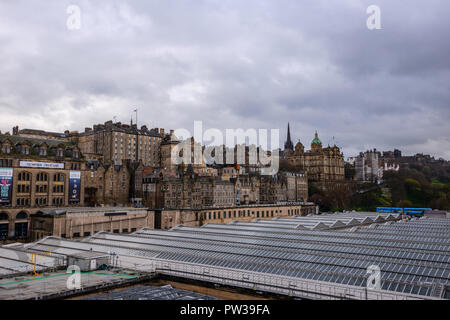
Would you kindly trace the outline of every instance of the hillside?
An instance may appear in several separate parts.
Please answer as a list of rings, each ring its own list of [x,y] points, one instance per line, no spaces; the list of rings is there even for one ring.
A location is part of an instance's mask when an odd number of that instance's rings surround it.
[[[417,160],[413,157],[405,157],[400,160],[401,164],[401,168],[398,172],[392,171],[384,172],[383,183],[379,185],[368,183],[358,183],[356,192],[351,192],[345,189],[337,189],[327,193],[310,186],[310,200],[315,202],[320,205],[321,210],[326,211],[351,210],[368,211],[374,211],[377,206],[422,207],[429,207],[433,209],[450,210],[450,163],[447,161],[421,158]]]

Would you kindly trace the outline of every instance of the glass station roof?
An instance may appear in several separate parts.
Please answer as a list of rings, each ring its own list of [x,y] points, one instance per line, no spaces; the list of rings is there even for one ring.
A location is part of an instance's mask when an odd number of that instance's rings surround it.
[[[143,261],[155,258],[164,260],[199,264],[211,267],[223,267],[256,272],[365,287],[367,280],[367,266],[376,265],[381,269],[382,288],[391,291],[438,297],[447,297],[450,286],[450,219],[419,219],[408,221],[389,221],[390,224],[379,223],[367,223],[369,218],[374,222],[377,216],[353,214],[336,215],[344,222],[356,219],[366,223],[351,230],[325,230],[297,229],[298,221],[302,221],[301,217],[267,220],[258,220],[251,222],[234,222],[227,225],[209,224],[199,227],[178,226],[168,231],[141,229],[131,234],[117,234],[100,232],[82,241],[74,241],[52,237],[46,238],[28,247],[28,250],[41,251],[53,250],[54,254],[67,255],[76,252],[92,250],[107,253],[114,252],[121,256],[140,257]],[[321,220],[331,224],[335,223],[338,219],[333,220],[329,214]],[[305,224],[313,221],[315,217],[305,217]],[[0,260],[0,276],[5,267]]]

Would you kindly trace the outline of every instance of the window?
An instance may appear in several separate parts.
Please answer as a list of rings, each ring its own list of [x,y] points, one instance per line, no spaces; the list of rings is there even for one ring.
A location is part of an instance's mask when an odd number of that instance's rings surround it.
[[[54,185],[53,188],[53,193],[64,193],[64,185]]]
[[[10,154],[11,150],[11,147],[8,145],[3,145],[2,148],[2,153],[9,154]]]
[[[64,180],[64,175],[60,173],[58,173],[54,175],[53,180],[53,181],[58,182],[63,182]]]
[[[58,149],[56,155],[58,157],[62,158],[64,155],[64,153],[62,149]]]
[[[47,149],[41,148],[39,153],[41,157],[42,156],[47,156]]]
[[[123,228],[125,229],[122,229],[123,234],[124,233],[128,233],[128,229],[127,228]]]
[[[0,167],[12,167],[12,160],[10,159],[0,159]]]
[[[39,206],[43,206],[47,205],[47,198],[35,198],[35,205]]]
[[[30,153],[30,148],[27,146],[22,146],[22,154],[27,155],[31,154]]]
[[[20,193],[30,193],[30,185],[28,184],[18,184],[17,187],[17,192]]]
[[[119,229],[115,229],[114,228],[113,233],[119,233]]]
[[[47,193],[48,189],[48,186],[46,185],[41,184],[37,184],[36,187],[36,193]]]
[[[16,201],[17,206],[29,206],[30,204],[30,199],[28,198],[17,198]]]
[[[86,237],[90,236],[90,232],[84,232],[84,237]]]
[[[62,206],[64,203],[64,198],[59,197],[57,198],[53,198],[52,200],[52,204],[55,206]]]
[[[48,181],[48,174],[44,173],[39,173],[38,175],[37,173],[36,180],[37,181]]]
[[[79,238],[80,237],[80,233],[78,232],[74,233],[73,234],[74,239],[75,238]]]
[[[73,153],[73,157],[74,159],[78,159],[79,157],[79,152],[78,151],[74,151]]]

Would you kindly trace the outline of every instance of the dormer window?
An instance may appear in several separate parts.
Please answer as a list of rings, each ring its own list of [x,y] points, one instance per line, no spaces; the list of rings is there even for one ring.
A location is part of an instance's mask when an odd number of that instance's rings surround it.
[[[47,149],[43,148],[41,148],[39,152],[40,156],[47,156]]]
[[[11,150],[11,149],[10,145],[3,145],[2,148],[2,153],[6,154],[10,154]]]
[[[64,155],[64,151],[62,149],[58,149],[56,153],[56,156],[62,158]]]
[[[30,148],[27,146],[22,146],[22,154],[25,155],[29,155],[30,153]]]
[[[77,151],[73,151],[73,157],[74,159],[78,159],[79,157],[79,152]]]

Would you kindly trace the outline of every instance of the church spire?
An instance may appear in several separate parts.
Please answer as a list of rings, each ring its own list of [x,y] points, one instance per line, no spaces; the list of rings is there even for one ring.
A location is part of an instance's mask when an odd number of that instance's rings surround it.
[[[286,150],[292,150],[292,152],[294,148],[293,145],[291,138],[290,131],[290,125],[288,122],[287,135],[287,139],[285,143],[284,148]]]

